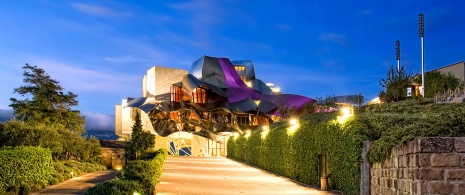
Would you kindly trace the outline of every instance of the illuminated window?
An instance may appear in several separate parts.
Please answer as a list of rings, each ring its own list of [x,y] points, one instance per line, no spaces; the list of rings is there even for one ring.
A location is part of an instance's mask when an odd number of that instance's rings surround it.
[[[197,103],[206,103],[206,96],[205,89],[204,89],[197,87],[192,93],[192,102]]]
[[[181,92],[182,90],[180,89],[182,88],[174,85],[172,85],[170,89],[171,97],[171,101],[174,102],[180,102]]]
[[[235,66],[235,68],[239,76],[244,82],[245,84],[246,80],[246,66]]]

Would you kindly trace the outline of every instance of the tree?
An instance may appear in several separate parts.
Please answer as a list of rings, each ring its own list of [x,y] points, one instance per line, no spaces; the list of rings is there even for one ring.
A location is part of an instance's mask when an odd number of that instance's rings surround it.
[[[14,92],[19,94],[24,97],[27,96],[32,96],[31,99],[27,97],[23,100],[19,100],[15,98],[10,98],[11,102],[10,107],[12,107],[14,111],[16,119],[27,122],[47,124],[60,124],[72,131],[81,134],[85,131],[84,128],[85,121],[78,110],[72,110],[71,108],[78,105],[77,95],[71,92],[64,93],[62,88],[56,80],[51,78],[43,69],[27,64],[23,66],[24,72],[24,77],[23,81],[26,85],[14,89]]]
[[[357,105],[357,110],[360,110],[360,106],[367,100],[362,94],[363,93],[358,93],[360,94],[356,94],[352,96],[350,96],[350,100],[355,104]]]
[[[433,97],[438,93],[443,93],[450,89],[454,90],[459,87],[463,84],[461,80],[450,73],[446,74],[438,71],[431,71],[433,72],[429,72],[425,73],[425,97]],[[414,80],[417,83],[421,83],[421,75],[417,75]]]
[[[379,83],[382,87],[386,88],[386,95],[391,96],[397,101],[404,99],[405,99],[406,95],[406,89],[408,85],[409,85],[412,78],[412,73],[406,73],[405,70],[405,66],[401,66],[399,70],[396,69],[392,66],[390,66],[386,78],[380,78]]]
[[[337,98],[333,95],[334,96],[328,95],[327,95],[324,104],[325,102],[325,106],[330,107],[335,107],[337,102],[336,99]]]
[[[143,126],[142,126],[139,112],[135,112],[134,120],[135,120],[133,125],[132,128],[131,140],[125,144],[125,156],[127,160],[137,160],[142,152],[144,152],[154,147],[155,143],[155,136],[150,133],[143,130]]]

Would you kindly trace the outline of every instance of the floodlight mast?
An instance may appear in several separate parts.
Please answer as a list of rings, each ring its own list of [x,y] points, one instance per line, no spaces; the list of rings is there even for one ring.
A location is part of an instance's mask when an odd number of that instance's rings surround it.
[[[424,98],[425,92],[424,75],[424,16],[421,12],[418,16],[419,16],[419,36],[421,39],[421,49],[422,67],[422,85],[423,91],[422,95]]]
[[[396,42],[396,58],[398,65],[398,73],[400,70],[400,42],[398,39]]]

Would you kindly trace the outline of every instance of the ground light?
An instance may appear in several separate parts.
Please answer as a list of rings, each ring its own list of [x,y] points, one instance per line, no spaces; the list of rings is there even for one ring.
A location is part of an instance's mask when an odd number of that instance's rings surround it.
[[[264,139],[265,139],[269,132],[269,127],[267,125],[263,125],[265,126],[262,126],[261,138]]]
[[[251,130],[247,130],[244,132],[246,132],[245,136],[246,138],[250,137],[251,133]]]
[[[341,114],[342,114],[341,116],[337,116],[337,119],[340,124],[341,124],[345,123],[347,119],[351,116],[353,116],[353,108],[349,107],[343,107],[341,110]]]
[[[237,139],[239,137],[239,133],[235,132],[233,133],[234,139]]]
[[[287,134],[289,135],[293,135],[299,127],[300,126],[298,121],[299,120],[295,118],[291,118],[290,120],[289,118],[289,125],[290,125],[287,129]]]

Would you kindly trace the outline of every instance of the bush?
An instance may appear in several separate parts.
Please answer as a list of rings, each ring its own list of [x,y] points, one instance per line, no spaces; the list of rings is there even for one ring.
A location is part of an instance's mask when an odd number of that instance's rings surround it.
[[[166,149],[163,148],[155,152],[149,152],[144,154],[144,159],[148,160],[139,160],[129,161],[118,175],[118,177],[124,180],[130,180],[135,181],[141,184],[144,190],[144,194],[153,194],[155,190],[155,186],[158,182],[158,180],[161,175],[163,164],[168,154]]]
[[[52,163],[52,155],[49,149],[38,147],[17,147],[13,148],[7,147],[0,149],[0,186],[6,189],[12,188],[16,188],[23,184],[41,185],[48,182],[55,172]]]
[[[31,193],[31,187],[27,184],[21,184],[19,190],[19,194],[22,195],[26,195],[30,193]]]
[[[335,121],[336,113],[320,113],[305,116],[299,119],[301,125],[298,129],[289,128],[288,124],[283,122],[273,124],[268,132],[263,132],[260,130],[254,130],[250,136],[242,135],[236,138],[230,138],[227,143],[228,157],[246,163],[309,185],[318,185],[320,180],[320,173],[318,168],[320,163],[320,155],[324,154],[328,156],[328,167],[330,175],[329,179],[331,187],[342,191],[346,194],[359,194],[360,169],[362,141],[366,139],[364,133],[367,128],[361,121],[354,119],[350,119],[342,125]]]
[[[135,181],[125,180],[113,179],[100,184],[98,184],[86,191],[85,195],[121,195],[135,194],[136,191],[140,194],[145,194],[141,185]]]

